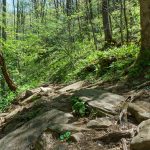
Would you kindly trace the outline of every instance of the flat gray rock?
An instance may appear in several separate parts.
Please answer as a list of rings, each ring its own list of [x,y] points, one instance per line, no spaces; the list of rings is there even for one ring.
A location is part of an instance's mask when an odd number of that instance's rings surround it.
[[[35,143],[38,138],[47,128],[49,124],[53,123],[55,124],[68,123],[69,120],[73,117],[71,114],[67,113],[65,113],[61,111],[54,109],[52,110],[47,112],[33,119],[26,123],[21,127],[10,133],[0,140],[0,149],[3,150],[29,150],[33,148]]]
[[[46,132],[42,133],[42,134],[38,139],[35,145],[34,149],[37,150],[48,150],[53,149],[53,147],[55,143],[55,141],[52,133],[50,132]]]
[[[28,97],[36,93],[37,93],[41,92],[41,88],[35,88],[37,89],[27,90],[26,93],[27,98]]]
[[[112,122],[107,118],[97,118],[97,119],[89,121],[87,125],[88,128],[107,128],[112,125]]]
[[[76,126],[72,124],[61,124],[53,123],[55,124],[51,123],[53,124],[49,124],[48,129],[49,131],[49,129],[55,132],[60,133],[64,133],[65,131],[78,132],[85,131],[89,131],[89,129],[82,127]]]
[[[141,90],[133,94],[133,103],[129,104],[128,110],[137,121],[139,123],[143,122],[142,121],[150,119],[150,92],[147,90]]]
[[[74,83],[63,88],[58,91],[62,92],[66,92],[72,90],[77,90],[81,88],[85,85],[86,85],[86,82],[82,81],[80,81],[75,83]]]
[[[98,111],[99,115],[100,116],[115,115],[117,114],[116,109],[116,108],[120,103],[121,102],[125,100],[126,99],[122,96],[116,94],[101,90],[100,88],[88,88],[84,89],[80,89],[82,90],[76,92],[75,95],[76,96],[77,96],[84,101],[86,101],[89,105],[90,106]]]
[[[138,128],[139,128],[139,133],[132,139],[131,146],[131,150],[150,150],[150,119],[145,121],[144,121],[140,124]]]
[[[140,123],[145,120],[150,119],[150,102],[142,101],[137,101],[139,102],[131,103],[130,103],[128,108],[129,112],[133,115],[131,116],[134,116],[138,122],[139,123]]]
[[[72,140],[70,141],[76,142],[80,142],[83,138],[84,140],[84,136],[82,132],[77,132],[79,133],[76,133],[72,135],[71,135],[70,139]]]

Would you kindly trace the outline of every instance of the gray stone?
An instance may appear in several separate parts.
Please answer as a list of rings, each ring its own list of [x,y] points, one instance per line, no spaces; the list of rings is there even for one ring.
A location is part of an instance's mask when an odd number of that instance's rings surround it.
[[[55,132],[60,133],[64,133],[65,131],[78,132],[85,131],[89,131],[89,129],[83,127],[79,127],[72,124],[61,124],[51,123],[53,124],[49,124],[48,129],[49,129]]]
[[[121,102],[125,100],[126,99],[122,96],[112,93],[104,91],[99,88],[87,88],[85,89],[81,89],[81,90],[76,92],[75,95],[76,96],[80,97],[80,99],[84,100],[82,101],[86,101],[89,105],[90,106],[95,109],[97,110],[99,116],[115,115],[117,114],[116,109],[116,108],[120,103]]]
[[[88,122],[87,127],[90,128],[107,128],[112,125],[112,123],[109,119],[105,118],[98,118],[94,120],[90,120],[92,121]]]
[[[26,97],[28,97],[36,93],[37,93],[41,92],[41,88],[35,88],[37,89],[27,90],[26,93]]]
[[[52,110],[47,112],[33,119],[26,123],[21,127],[10,133],[0,140],[0,149],[3,150],[29,150],[34,147],[35,144],[40,135],[46,130],[49,124],[54,123],[52,124],[68,123],[70,119],[72,119],[73,116],[71,114],[67,113],[65,113],[61,111],[54,109]]]
[[[67,86],[59,90],[61,92],[66,92],[72,90],[77,90],[81,88],[86,85],[86,82],[82,81],[78,81],[80,82],[77,82],[73,84]]]
[[[68,150],[68,147],[64,144],[60,144],[56,145],[53,149],[54,150]]]
[[[150,150],[150,118],[149,120],[143,121],[138,127],[139,130],[137,136],[136,136],[132,139],[131,146],[131,150]]]
[[[40,87],[42,93],[43,92],[53,92],[55,90],[53,88],[49,87]]]
[[[130,103],[128,109],[128,110],[132,115],[133,116],[135,117],[138,122],[139,123],[140,123],[145,120],[150,119],[150,102],[140,101],[135,103]]]
[[[78,133],[72,134],[70,138],[72,140],[70,141],[76,142],[80,142],[84,137],[83,133],[79,132]]]
[[[34,148],[36,150],[48,150],[52,149],[55,142],[54,138],[52,134],[53,133],[48,133],[44,132],[37,141]]]

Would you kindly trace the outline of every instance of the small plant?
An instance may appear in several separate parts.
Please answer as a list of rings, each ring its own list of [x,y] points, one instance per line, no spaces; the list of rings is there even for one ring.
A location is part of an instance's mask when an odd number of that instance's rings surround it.
[[[71,132],[70,131],[66,131],[65,133],[60,135],[59,139],[62,141],[68,141],[69,140],[71,136]]]
[[[88,108],[86,104],[86,102],[85,102],[79,98],[77,97],[72,97],[72,109],[74,114],[75,112],[75,114],[80,116],[83,117],[86,115],[87,115],[88,111],[89,112]]]

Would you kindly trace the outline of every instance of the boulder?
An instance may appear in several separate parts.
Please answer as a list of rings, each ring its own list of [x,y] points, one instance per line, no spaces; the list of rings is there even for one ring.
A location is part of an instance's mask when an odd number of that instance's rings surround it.
[[[74,95],[87,102],[89,106],[96,110],[99,113],[96,115],[103,116],[112,115],[116,115],[117,113],[116,108],[121,102],[125,100],[126,99],[122,96],[112,93],[102,90],[101,89],[96,87],[97,88],[90,88],[82,89],[78,91],[76,91]]]
[[[76,142],[80,142],[84,137],[83,133],[79,132],[78,133],[72,134],[70,138],[72,140],[70,141]]]
[[[132,139],[131,146],[130,145],[131,149],[132,150],[150,150],[150,119],[145,121],[143,121],[138,127],[138,131],[139,129],[137,136],[136,136]]]
[[[128,110],[132,115],[132,116],[136,118],[137,122],[140,123],[145,120],[150,119],[150,102],[142,101],[137,101],[139,102],[131,103],[129,105]]]
[[[52,133],[46,132],[42,133],[42,134],[38,139],[35,145],[35,148],[33,149],[38,150],[48,150],[52,149],[55,143],[55,141]]]
[[[112,122],[107,118],[97,118],[97,119],[89,121],[87,125],[88,128],[107,128],[112,125]]]
[[[55,109],[52,110],[42,114],[39,116],[29,121],[23,125],[19,128],[13,131],[4,137],[0,140],[0,149],[3,150],[28,150],[33,149],[37,140],[40,136],[47,128],[50,125],[48,124],[53,124],[68,123],[71,118],[72,120],[73,116],[71,114],[60,111]]]
[[[40,87],[41,91],[42,92],[46,92],[44,93],[49,92],[53,92],[55,90],[53,88],[49,87]]]
[[[58,144],[52,149],[55,150],[68,150],[68,146],[65,144],[64,144],[60,143],[62,144]]]
[[[150,119],[150,94],[149,90],[143,90],[143,89],[133,94],[133,103],[129,104],[128,110],[132,115],[132,116],[136,118],[137,122],[140,123],[145,120]]]
[[[27,90],[26,93],[26,97],[28,97],[36,93],[37,93],[41,92],[41,88],[35,88],[37,89]]]
[[[66,92],[72,90],[77,90],[81,88],[87,84],[87,83],[83,81],[78,81],[80,82],[77,82],[73,84],[67,86],[59,90],[61,92]]]
[[[50,123],[47,129],[52,131],[55,132],[59,133],[63,133],[67,131],[75,132],[88,131],[90,130],[88,129],[83,127],[79,127],[72,124],[62,124],[52,123],[51,125]]]

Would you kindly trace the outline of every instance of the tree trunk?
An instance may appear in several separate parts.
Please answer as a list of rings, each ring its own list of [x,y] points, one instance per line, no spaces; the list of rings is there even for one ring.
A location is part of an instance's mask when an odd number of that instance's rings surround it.
[[[3,0],[2,3],[2,42],[3,40],[2,45],[2,49],[4,47],[4,43],[5,43],[7,39],[6,28],[7,24],[6,26],[7,19],[6,21],[6,10],[7,12],[6,7],[6,0]],[[5,82],[3,78],[1,78],[1,87],[2,91],[1,94],[4,95],[5,95],[6,90],[5,89]]]
[[[16,91],[17,87],[16,86],[11,79],[7,70],[6,66],[5,61],[1,53],[0,54],[0,66],[2,71],[3,77],[4,75],[5,81],[6,81],[8,86],[10,89],[10,90],[15,91]]]
[[[140,0],[140,5],[141,13],[140,11],[141,21],[141,48],[138,59],[137,60],[138,63],[143,66],[148,65],[148,64],[150,60],[150,0]]]
[[[128,44],[129,40],[129,35],[128,22],[127,14],[126,9],[126,0],[123,0],[124,8],[123,7],[124,13],[124,17],[126,30],[126,41]]]
[[[14,21],[14,35],[16,31],[15,27],[16,29],[16,11],[15,4],[15,0],[13,0],[13,9]]]
[[[16,33],[16,37],[17,41],[19,38],[18,34],[20,29],[20,7],[19,9],[20,5],[20,2],[21,1],[17,0],[17,20]]]
[[[6,41],[6,37],[7,39],[6,34],[6,30],[5,32],[6,26],[6,0],[3,0],[3,5],[2,3],[3,7],[2,18],[3,27],[2,25],[2,37],[3,41]]]
[[[102,0],[102,11],[103,25],[105,37],[105,40],[108,44],[112,42],[112,34],[110,24],[109,13],[108,0]]]

